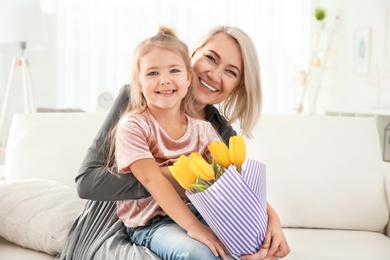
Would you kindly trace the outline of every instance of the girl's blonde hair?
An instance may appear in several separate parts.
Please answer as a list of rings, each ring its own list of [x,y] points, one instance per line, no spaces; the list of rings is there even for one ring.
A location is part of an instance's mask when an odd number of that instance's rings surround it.
[[[196,51],[204,46],[218,34],[223,33],[234,39],[238,44],[242,54],[244,71],[243,77],[239,84],[237,91],[231,93],[229,97],[218,105],[221,111],[227,120],[229,125],[238,120],[240,124],[241,132],[248,137],[252,137],[252,132],[260,117],[262,104],[262,95],[260,75],[260,64],[255,46],[251,38],[242,30],[236,27],[231,27],[222,25],[213,28],[199,40],[192,52],[192,57],[196,52]]]
[[[142,93],[139,90],[140,83],[139,79],[140,71],[140,61],[142,57],[154,49],[159,48],[179,53],[183,59],[187,70],[192,79],[186,95],[181,102],[181,111],[186,113],[194,117],[197,117],[194,107],[194,101],[193,86],[194,82],[193,77],[193,73],[187,45],[178,38],[174,30],[166,26],[160,26],[158,33],[154,36],[143,41],[138,44],[135,50],[130,84],[130,100],[126,112],[137,110],[143,111],[146,107],[146,100]]]
[[[195,82],[193,79],[193,73],[187,45],[179,39],[173,29],[165,26],[160,26],[158,33],[154,36],[143,41],[138,44],[135,50],[129,92],[130,98],[126,110],[122,113],[121,117],[130,112],[140,113],[146,109],[147,109],[147,102],[143,94],[139,90],[140,83],[139,79],[140,69],[140,62],[143,56],[155,49],[158,48],[171,51],[180,54],[184,61],[188,73],[191,78],[191,82],[186,95],[182,100],[180,108],[182,112],[194,117],[199,118],[194,107],[194,97],[193,90]],[[117,125],[112,128],[110,136],[108,134],[109,140],[105,140],[109,143],[109,151],[106,163],[107,167],[110,172],[115,172],[114,167],[116,166],[115,155],[115,144]]]

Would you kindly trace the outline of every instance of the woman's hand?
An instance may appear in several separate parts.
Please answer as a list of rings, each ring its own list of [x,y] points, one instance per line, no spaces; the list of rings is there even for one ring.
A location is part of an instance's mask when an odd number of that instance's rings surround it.
[[[267,250],[268,251],[267,256],[274,256],[282,258],[289,254],[290,250],[290,248],[287,242],[287,240],[284,234],[282,228],[281,230],[280,225],[275,224],[271,224],[272,222],[273,221],[269,221],[267,231],[267,233],[264,241],[259,252]]]
[[[287,240],[282,229],[280,221],[278,216],[274,209],[267,202],[268,223],[266,236],[261,247],[260,251],[267,248],[268,252],[267,256],[274,256],[282,258],[289,254],[290,250]]]
[[[240,259],[243,260],[273,260],[278,259],[274,256],[271,256],[261,257],[260,250],[258,253],[251,255],[242,256]]]
[[[264,248],[261,247],[259,251],[257,253],[250,255],[244,255],[239,258],[242,260],[264,260],[262,259],[270,260],[275,258],[269,258],[267,257],[268,249]]]
[[[252,255],[245,255],[241,257],[241,259],[250,260],[270,260],[275,259],[276,256],[281,258],[286,256],[290,253],[290,248],[287,242],[287,240],[282,229],[280,221],[278,216],[274,209],[267,202],[267,209],[268,219],[267,232],[265,238],[261,247],[259,251]]]

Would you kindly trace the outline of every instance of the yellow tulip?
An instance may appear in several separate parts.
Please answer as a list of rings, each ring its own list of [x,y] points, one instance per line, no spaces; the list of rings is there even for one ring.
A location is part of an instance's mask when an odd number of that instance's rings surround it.
[[[191,185],[195,183],[197,178],[197,177],[189,168],[189,162],[190,162],[189,158],[183,155],[182,154],[179,158],[173,165],[168,167],[171,173],[181,186],[185,189],[190,190],[192,189]]]
[[[217,164],[221,164],[221,160],[218,155],[219,155],[218,150],[218,142],[216,141],[212,141],[208,146],[208,148],[214,159]]]
[[[203,180],[208,181],[214,180],[215,178],[215,174],[213,169],[210,165],[210,164],[206,162],[203,158],[203,157],[200,158],[196,156],[194,156],[190,161],[189,163],[189,167],[192,172],[198,176]]]
[[[192,152],[189,157],[189,160],[191,160],[195,158],[203,159],[203,157],[200,153],[196,152]]]
[[[239,167],[244,163],[246,155],[246,148],[244,138],[241,136],[232,136],[229,140],[229,154],[231,162],[236,166]]]
[[[219,142],[213,141],[215,142],[211,142],[208,147],[210,151],[214,158],[214,159],[218,165],[222,165],[223,167],[228,168],[231,164],[230,158],[229,155],[229,149],[225,143],[223,142]]]

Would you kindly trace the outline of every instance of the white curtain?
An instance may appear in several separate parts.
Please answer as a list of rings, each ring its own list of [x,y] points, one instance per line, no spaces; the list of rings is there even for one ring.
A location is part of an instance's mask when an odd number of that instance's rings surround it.
[[[123,0],[59,0],[57,15],[57,89],[57,106],[78,108],[94,112],[98,95],[106,91],[116,93],[121,86],[129,82],[131,61],[136,44],[142,40],[155,34],[159,24],[165,24],[175,28],[180,38],[192,47],[196,40],[213,26],[223,24],[240,27],[252,37],[259,53],[264,97],[263,106],[264,113],[272,113],[285,114],[292,113],[295,101],[296,87],[294,81],[295,74],[306,63],[307,57],[308,33],[310,14],[310,0],[199,0],[195,1],[183,0],[145,0],[141,1]]]

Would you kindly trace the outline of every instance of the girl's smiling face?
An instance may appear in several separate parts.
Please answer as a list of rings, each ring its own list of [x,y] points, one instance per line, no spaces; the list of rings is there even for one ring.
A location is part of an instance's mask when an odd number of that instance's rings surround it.
[[[207,43],[202,47],[196,50],[191,60],[193,69],[195,73],[196,89],[194,89],[195,98],[198,103],[202,105],[213,104],[217,104],[227,99],[232,92],[236,91],[243,76],[243,62],[240,48],[235,39],[223,33],[218,33]]]
[[[142,92],[147,101],[147,104],[150,109],[157,108],[169,109],[172,108],[179,109],[182,100],[187,93],[191,81],[191,77],[187,70],[185,62],[180,54],[166,49],[159,48],[155,48],[140,59],[139,91]]]

